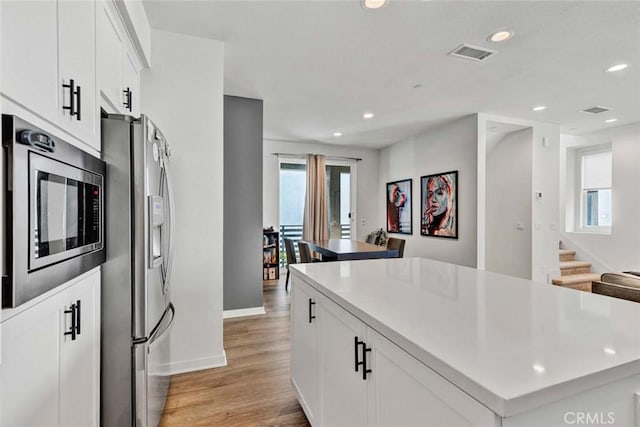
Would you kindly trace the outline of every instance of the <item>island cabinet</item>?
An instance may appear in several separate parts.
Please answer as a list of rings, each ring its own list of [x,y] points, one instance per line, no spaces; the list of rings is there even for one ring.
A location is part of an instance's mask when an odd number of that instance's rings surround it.
[[[291,380],[301,406],[313,426],[438,427],[446,426],[505,427],[565,427],[569,425],[611,425],[619,427],[640,427],[640,335],[633,326],[640,322],[640,304],[599,295],[581,293],[526,280],[426,259],[406,258],[292,265],[292,329]]]
[[[494,427],[501,424],[495,414],[423,364],[297,276],[292,287],[292,383],[305,413],[313,426],[459,426]]]

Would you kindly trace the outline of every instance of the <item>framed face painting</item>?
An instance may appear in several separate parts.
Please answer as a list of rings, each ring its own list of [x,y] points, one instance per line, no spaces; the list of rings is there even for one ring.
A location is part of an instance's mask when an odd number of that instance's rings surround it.
[[[390,182],[386,184],[387,204],[387,233],[412,234],[412,217],[411,213],[412,197],[412,179]]]
[[[458,196],[457,191],[458,171],[440,173],[421,177],[421,235],[450,238],[458,239],[458,208],[457,204]]]

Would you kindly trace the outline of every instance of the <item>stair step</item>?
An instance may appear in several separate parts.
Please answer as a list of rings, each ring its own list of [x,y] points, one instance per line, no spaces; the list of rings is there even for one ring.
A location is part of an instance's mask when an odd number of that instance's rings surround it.
[[[586,274],[581,274],[567,275],[552,279],[552,283],[555,285],[565,286],[570,285],[574,285],[582,283],[600,280],[600,274],[592,273],[584,273]]]
[[[566,261],[571,261],[575,260],[575,256],[576,252],[572,250],[564,249],[560,249],[559,252],[559,259],[561,262]]]
[[[569,275],[588,273],[590,273],[591,263],[584,261],[577,261],[563,261],[559,263],[562,276]]]
[[[579,261],[576,260],[572,261],[568,261],[560,262],[559,265],[560,265],[560,269],[577,268],[582,267],[591,267],[591,263],[586,261]]]

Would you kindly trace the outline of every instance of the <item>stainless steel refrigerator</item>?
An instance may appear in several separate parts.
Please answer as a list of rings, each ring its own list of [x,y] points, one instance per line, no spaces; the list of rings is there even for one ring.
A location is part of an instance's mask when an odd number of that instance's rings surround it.
[[[174,215],[170,168],[170,150],[164,136],[147,116],[136,118],[120,115],[108,115],[102,119],[102,154],[108,170],[105,192],[107,259],[102,269],[101,416],[101,426],[158,426],[169,384],[169,334],[175,315],[175,309],[171,301],[171,278],[174,238]]]

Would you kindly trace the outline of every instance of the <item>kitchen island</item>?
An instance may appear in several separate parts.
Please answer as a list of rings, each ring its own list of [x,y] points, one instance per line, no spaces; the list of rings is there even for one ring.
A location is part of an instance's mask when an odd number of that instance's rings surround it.
[[[364,425],[391,426],[533,426],[600,425],[635,426],[640,392],[640,304],[436,261],[418,258],[406,258],[292,265],[292,385],[305,412],[313,426]]]

